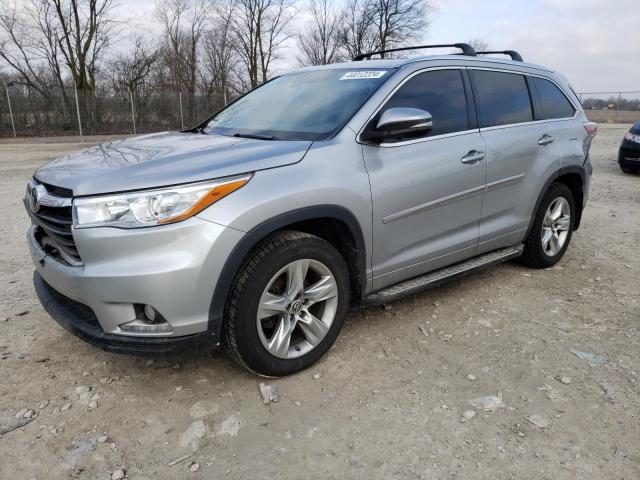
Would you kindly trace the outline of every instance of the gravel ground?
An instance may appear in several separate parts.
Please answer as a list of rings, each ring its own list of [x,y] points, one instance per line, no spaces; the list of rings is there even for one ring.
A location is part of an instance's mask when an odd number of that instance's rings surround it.
[[[31,282],[32,268],[23,236],[29,221],[20,201],[32,170],[51,158],[87,145],[71,140],[0,141],[0,196],[6,216],[0,227],[0,430],[33,420],[0,437],[0,479],[101,478],[161,479],[276,478],[457,478],[640,479],[640,343],[639,246],[640,234],[640,176],[622,175],[614,160],[626,126],[603,126],[591,150],[595,169],[589,207],[562,263],[547,271],[536,271],[509,263],[387,306],[353,313],[330,353],[312,369],[284,379],[263,380],[237,367],[221,353],[174,359],[147,359],[109,354],[80,342],[57,326],[38,304]],[[259,383],[277,387],[279,402],[263,404]],[[494,395],[494,412],[475,409],[468,401]],[[571,351],[597,355],[583,360]]]

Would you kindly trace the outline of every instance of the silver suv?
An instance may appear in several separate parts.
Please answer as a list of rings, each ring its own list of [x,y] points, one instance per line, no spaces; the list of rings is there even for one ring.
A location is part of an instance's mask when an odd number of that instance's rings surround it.
[[[586,204],[592,168],[587,154],[597,127],[588,121],[565,77],[546,68],[522,62],[516,52],[506,51],[511,60],[477,55],[469,45],[455,44],[463,54],[360,61],[298,70],[273,79],[239,99],[192,130],[152,134],[101,145],[60,158],[37,170],[27,189],[25,203],[33,222],[27,237],[35,266],[34,285],[44,307],[65,329],[105,350],[136,354],[211,350],[222,343],[241,365],[262,375],[277,376],[299,371],[319,359],[333,344],[351,307],[389,302],[489,265],[516,258],[537,269],[552,266],[564,255]]]

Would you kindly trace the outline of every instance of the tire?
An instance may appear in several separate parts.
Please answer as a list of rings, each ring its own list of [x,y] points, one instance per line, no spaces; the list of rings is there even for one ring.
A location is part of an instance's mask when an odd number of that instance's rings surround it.
[[[524,243],[524,252],[520,259],[523,264],[535,268],[548,268],[556,264],[563,256],[570,243],[575,223],[576,214],[575,201],[572,192],[566,185],[559,183],[552,183],[544,195],[536,213],[531,229]],[[552,204],[556,207],[560,205],[568,208],[561,210],[569,212],[569,220],[562,220],[562,230],[554,228],[554,222],[550,228],[547,213]],[[559,247],[556,236],[556,232],[559,237],[564,239]],[[545,244],[545,233],[553,238]]]
[[[637,168],[620,166],[621,169],[623,173],[628,174],[637,174],[639,170]]]
[[[293,231],[281,231],[267,238],[253,250],[236,275],[225,309],[225,322],[223,330],[223,344],[232,357],[242,366],[260,375],[277,377],[294,373],[309,367],[327,352],[339,334],[347,315],[350,302],[350,286],[348,269],[343,258],[336,248],[321,238],[305,233]],[[289,332],[289,342],[277,340],[286,338],[286,333],[278,336],[277,332]],[[320,285],[321,280],[323,285],[312,290],[308,287]],[[316,300],[324,295],[327,300]],[[320,294],[322,287],[327,291]],[[313,304],[312,294],[316,296]]]

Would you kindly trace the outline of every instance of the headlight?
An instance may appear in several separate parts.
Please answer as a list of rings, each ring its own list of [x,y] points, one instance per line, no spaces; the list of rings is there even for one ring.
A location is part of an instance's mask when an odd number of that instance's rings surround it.
[[[630,131],[626,133],[625,138],[625,139],[633,142],[640,143],[640,134],[635,134]]]
[[[80,198],[74,201],[74,226],[79,227],[111,226],[122,228],[133,228],[178,222],[186,219],[196,214],[222,198],[243,186],[250,180],[251,175],[241,175],[217,180],[157,189],[97,197]]]

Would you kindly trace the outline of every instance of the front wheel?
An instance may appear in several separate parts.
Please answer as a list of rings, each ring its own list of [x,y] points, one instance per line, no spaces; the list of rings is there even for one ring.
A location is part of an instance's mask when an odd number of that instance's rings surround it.
[[[622,172],[626,174],[637,174],[639,170],[638,168],[634,168],[630,167],[620,166]]]
[[[282,231],[266,239],[243,265],[236,278],[227,304],[223,337],[226,348],[237,362],[258,374],[268,376],[280,376],[290,374],[306,368],[318,360],[332,345],[341,329],[347,314],[350,300],[349,275],[347,267],[340,253],[329,243],[318,237],[300,232]]]
[[[575,216],[575,201],[571,191],[565,184],[555,183],[549,187],[542,200],[535,215],[532,227],[524,243],[525,247],[521,259],[522,263],[535,268],[547,268],[556,264],[563,256],[571,240]]]

